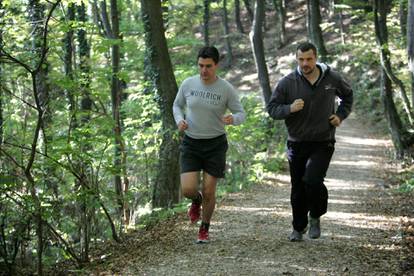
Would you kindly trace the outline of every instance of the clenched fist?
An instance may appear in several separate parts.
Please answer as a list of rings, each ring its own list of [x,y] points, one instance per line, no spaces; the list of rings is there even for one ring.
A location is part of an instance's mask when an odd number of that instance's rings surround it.
[[[188,122],[187,124],[186,120],[182,120],[178,123],[178,127],[179,131],[183,131],[187,129],[188,127]]]
[[[330,124],[336,127],[338,127],[341,123],[341,119],[336,115],[331,115],[329,118]]]
[[[234,124],[233,123],[233,115],[229,114],[230,115],[224,115],[222,118],[222,122],[226,125]]]
[[[293,113],[297,112],[303,109],[304,105],[304,101],[301,99],[296,99],[290,106],[290,112]]]

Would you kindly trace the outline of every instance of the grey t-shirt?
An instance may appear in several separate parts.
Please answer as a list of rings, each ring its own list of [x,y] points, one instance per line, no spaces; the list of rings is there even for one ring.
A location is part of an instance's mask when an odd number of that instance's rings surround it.
[[[185,79],[180,87],[173,105],[173,113],[177,126],[180,121],[185,119],[189,125],[185,132],[190,137],[196,139],[207,139],[217,137],[225,133],[224,124],[221,120],[222,116],[226,113],[227,109],[231,111],[233,116],[233,125],[240,125],[245,119],[245,113],[238,96],[237,92],[231,84],[225,80],[218,77],[216,81],[209,85],[205,85],[201,80],[199,75]]]

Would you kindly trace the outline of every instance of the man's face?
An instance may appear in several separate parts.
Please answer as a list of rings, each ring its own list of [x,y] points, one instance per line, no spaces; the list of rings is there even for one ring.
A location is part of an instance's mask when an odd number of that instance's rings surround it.
[[[198,60],[198,67],[201,79],[205,82],[207,83],[212,82],[216,79],[216,71],[218,67],[218,63],[217,65],[212,58],[201,58],[201,56]]]
[[[300,50],[297,51],[296,56],[297,61],[299,66],[301,70],[304,75],[310,75],[314,71],[316,67],[316,63],[317,59],[312,49],[309,50],[304,52]]]

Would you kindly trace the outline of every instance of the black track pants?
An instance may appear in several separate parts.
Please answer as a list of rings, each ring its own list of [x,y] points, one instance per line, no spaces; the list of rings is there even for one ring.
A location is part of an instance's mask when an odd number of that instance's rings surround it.
[[[329,166],[330,161],[334,151],[334,142],[296,142],[288,141],[287,145],[288,149],[287,154],[289,162],[291,181],[291,202],[293,218],[293,228],[298,231],[302,231],[308,224],[308,212],[313,218],[318,218],[327,212],[328,194],[327,188],[324,184],[324,179]]]

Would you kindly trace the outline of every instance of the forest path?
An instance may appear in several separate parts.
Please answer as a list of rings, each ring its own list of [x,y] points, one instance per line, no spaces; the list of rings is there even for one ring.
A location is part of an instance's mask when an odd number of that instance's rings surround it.
[[[326,180],[326,184],[330,194],[328,213],[321,218],[322,236],[319,240],[311,240],[305,235],[304,242],[290,243],[287,238],[291,230],[290,186],[288,172],[268,177],[264,182],[246,191],[226,195],[222,201],[218,203],[213,219],[210,232],[211,243],[202,245],[194,243],[198,230],[197,226],[189,224],[185,214],[181,214],[142,233],[124,244],[124,249],[112,253],[110,264],[106,263],[104,271],[94,271],[100,275],[281,275],[400,275],[399,269],[400,248],[396,240],[400,219],[390,206],[392,200],[388,200],[391,190],[384,188],[384,182],[380,177],[384,172],[388,160],[387,154],[390,141],[371,137],[366,127],[362,126],[358,120],[352,116],[338,129],[336,149]]]

